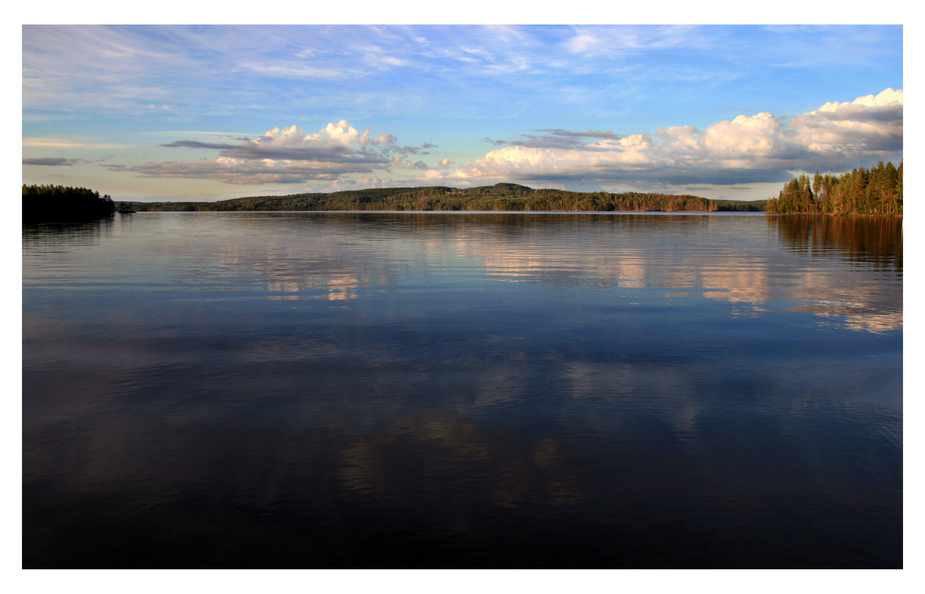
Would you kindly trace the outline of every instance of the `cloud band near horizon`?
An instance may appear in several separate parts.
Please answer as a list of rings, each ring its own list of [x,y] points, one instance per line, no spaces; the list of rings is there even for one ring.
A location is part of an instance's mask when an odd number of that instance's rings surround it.
[[[719,185],[784,181],[790,178],[790,172],[815,170],[833,172],[874,164],[903,152],[903,90],[886,89],[877,95],[861,97],[849,103],[830,102],[815,110],[789,119],[763,112],[753,116],[741,115],[732,120],[716,123],[701,131],[688,125],[659,129],[655,133],[616,137],[603,132],[565,135],[561,131],[545,136],[530,136],[528,142],[516,142],[491,152],[444,177],[462,182],[471,180],[544,181],[560,180],[564,182],[584,178],[600,181],[660,180],[675,184],[704,183]]]
[[[810,112],[788,117],[765,112],[718,122],[702,130],[685,124],[659,129],[652,133],[622,136],[610,131],[539,130],[508,141],[488,140],[497,147],[478,159],[453,167],[432,142],[416,147],[398,145],[398,139],[387,131],[374,136],[370,128],[360,132],[344,119],[310,134],[294,125],[270,130],[257,138],[218,143],[182,139],[160,145],[175,150],[218,151],[217,157],[184,161],[152,162],[131,166],[108,164],[111,171],[131,172],[140,177],[203,179],[241,185],[324,183],[387,185],[481,185],[506,181],[545,186],[560,186],[624,184],[710,184],[719,186],[787,181],[794,171],[839,172],[902,156],[903,143],[903,91],[889,88],[876,95],[862,96],[850,102],[831,101]],[[68,166],[72,160],[61,158],[23,159],[23,165]],[[422,155],[435,161],[411,160],[410,155]]]

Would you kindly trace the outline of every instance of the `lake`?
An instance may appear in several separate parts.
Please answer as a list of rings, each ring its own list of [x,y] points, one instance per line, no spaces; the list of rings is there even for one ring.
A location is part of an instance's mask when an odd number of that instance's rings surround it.
[[[46,568],[900,568],[903,561],[903,279],[901,219],[771,216],[762,214],[484,213],[137,213],[89,224],[22,226],[22,365],[23,567]]]

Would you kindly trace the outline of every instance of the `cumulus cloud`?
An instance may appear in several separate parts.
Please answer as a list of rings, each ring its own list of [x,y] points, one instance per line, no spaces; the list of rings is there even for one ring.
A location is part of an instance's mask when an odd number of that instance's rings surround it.
[[[651,180],[674,184],[704,183],[722,185],[786,181],[794,171],[841,171],[860,166],[870,166],[879,159],[901,159],[903,124],[903,90],[888,89],[875,96],[861,97],[850,103],[829,102],[818,109],[789,119],[768,113],[744,115],[714,124],[702,130],[686,125],[660,129],[651,135],[643,134],[621,137],[611,132],[589,131],[541,130],[542,135],[528,135],[459,168],[446,176],[456,181],[497,180],[570,183],[579,180],[602,182]]]
[[[806,141],[807,147],[814,151],[834,151],[850,153],[865,149],[888,151],[902,150],[903,134],[903,90],[887,89],[877,95],[861,97],[850,103],[828,102],[818,110],[793,118],[791,125]]]
[[[436,144],[401,145],[391,133],[373,134],[370,128],[360,131],[346,121],[334,122],[311,134],[295,126],[273,129],[256,138],[239,138],[229,142],[175,141],[161,146],[176,149],[218,151],[217,157],[205,160],[137,165],[128,169],[144,177],[203,178],[238,184],[332,182],[390,172],[399,178],[416,171],[412,181],[419,183],[475,184],[514,181],[527,184],[568,187],[642,184],[650,189],[666,185],[709,185],[729,187],[742,184],[776,183],[789,180],[795,171],[839,172],[889,159],[896,161],[902,158],[903,114],[903,90],[890,89],[849,102],[830,102],[813,111],[790,117],[765,113],[743,115],[699,129],[687,124],[662,128],[650,134],[620,135],[608,130],[573,131],[555,128],[543,129],[507,141],[486,139],[494,147],[482,157],[459,166],[438,154],[433,168],[417,157],[435,152]]]
[[[312,180],[335,180],[343,175],[353,173],[368,173],[377,169],[387,169],[392,165],[388,153],[418,150],[414,147],[395,147],[396,137],[385,132],[373,138],[369,127],[361,133],[346,120],[330,123],[318,132],[308,133],[294,125],[282,128],[274,128],[255,139],[240,139],[235,143],[211,143],[188,140],[178,140],[161,146],[169,148],[182,148],[220,151],[217,159],[185,162],[148,163],[129,168],[144,177],[175,178],[202,178],[237,184],[296,183]]]
[[[204,142],[192,140],[177,140],[160,146],[167,148],[180,148],[220,152],[218,158],[198,161],[149,163],[133,166],[130,170],[144,177],[169,178],[201,178],[236,184],[298,183],[308,181],[334,181],[347,174],[367,174],[376,170],[391,171],[398,169],[426,170],[428,166],[422,161],[413,162],[407,159],[408,155],[427,154],[437,146],[429,143],[419,146],[397,145],[397,137],[387,132],[373,137],[370,127],[361,132],[344,119],[336,123],[330,123],[318,132],[308,133],[294,125],[282,128],[274,128],[254,139],[240,138],[233,142]]]
[[[619,139],[607,138],[577,145],[573,140],[562,143],[537,142],[536,140],[491,151],[485,157],[463,166],[450,176],[455,178],[484,177],[492,178],[499,177],[524,180],[530,179],[584,177],[597,175],[615,169],[628,173],[638,174],[648,161],[646,153],[653,145],[653,141],[645,135],[634,135]]]

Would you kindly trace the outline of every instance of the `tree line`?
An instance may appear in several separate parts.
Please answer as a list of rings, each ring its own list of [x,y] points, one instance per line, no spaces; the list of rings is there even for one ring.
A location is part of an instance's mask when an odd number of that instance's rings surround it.
[[[823,214],[846,215],[900,215],[903,211],[903,163],[897,168],[890,162],[880,161],[876,167],[869,169],[859,168],[841,175],[821,174],[817,171],[812,179],[803,174],[787,183],[776,198],[768,199],[767,212],[771,214]]]
[[[56,185],[22,185],[22,221],[28,223],[52,221],[88,221],[112,215],[116,209],[111,197],[89,189]]]
[[[623,193],[593,192],[576,192],[553,189],[535,189],[512,183],[500,183],[495,185],[470,188],[456,188],[444,186],[413,188],[381,188],[329,193],[306,193],[283,196],[252,197],[210,202],[185,202],[131,203],[131,207],[138,211],[362,211],[366,210],[385,211],[634,211],[709,212],[735,209],[721,207],[717,202],[697,196],[631,192]]]

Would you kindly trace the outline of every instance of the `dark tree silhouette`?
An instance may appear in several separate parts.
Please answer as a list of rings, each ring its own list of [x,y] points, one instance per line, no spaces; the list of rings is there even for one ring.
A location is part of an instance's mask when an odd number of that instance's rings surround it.
[[[22,192],[23,223],[63,221],[88,221],[112,215],[115,211],[114,203],[109,195],[100,196],[99,192],[84,188],[79,188],[49,185],[23,185]]]

